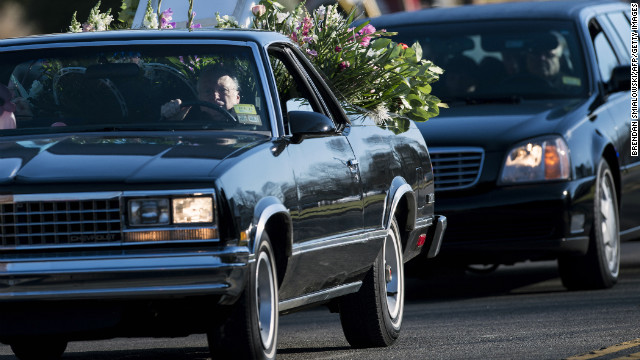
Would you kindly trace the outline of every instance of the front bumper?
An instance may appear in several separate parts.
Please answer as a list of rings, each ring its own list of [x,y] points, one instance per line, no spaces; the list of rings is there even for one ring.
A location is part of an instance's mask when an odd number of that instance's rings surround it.
[[[203,251],[191,250],[168,250],[159,252],[131,251],[126,253],[62,254],[40,255],[36,257],[23,256],[19,257],[0,256],[0,301],[105,299],[181,297],[203,295],[225,295],[229,298],[235,298],[242,292],[244,275],[249,262],[249,253],[246,247],[222,247],[217,250]]]
[[[440,258],[444,260],[471,263],[508,263],[527,260],[553,259],[563,255],[578,255],[586,253],[593,219],[593,203],[594,177],[574,181],[502,187],[478,194],[437,194],[436,211],[447,215],[449,226],[442,247]]]

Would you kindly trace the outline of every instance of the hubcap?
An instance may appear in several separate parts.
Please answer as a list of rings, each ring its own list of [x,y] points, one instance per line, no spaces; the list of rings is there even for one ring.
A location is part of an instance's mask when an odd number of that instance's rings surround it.
[[[393,229],[391,229],[385,241],[384,252],[384,263],[387,300],[386,302],[388,311],[393,323],[401,321],[401,317],[398,316],[402,308],[404,283],[401,255]]]
[[[613,197],[612,184],[609,176],[603,176],[601,180],[600,207],[600,228],[603,248],[609,270],[612,275],[616,276],[619,270],[619,245],[618,228],[615,205]]]
[[[272,266],[269,256],[265,252],[261,252],[257,264],[256,282],[257,306],[257,312],[262,344],[265,349],[270,348],[274,337],[275,319],[275,281],[273,277]]]

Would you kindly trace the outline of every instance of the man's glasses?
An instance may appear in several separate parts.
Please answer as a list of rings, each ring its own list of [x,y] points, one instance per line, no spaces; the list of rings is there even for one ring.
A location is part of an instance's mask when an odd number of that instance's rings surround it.
[[[224,87],[217,87],[215,88],[203,89],[204,94],[208,96],[212,96],[217,93],[220,94],[229,95],[233,93],[234,92],[239,91],[236,89],[232,89]]]

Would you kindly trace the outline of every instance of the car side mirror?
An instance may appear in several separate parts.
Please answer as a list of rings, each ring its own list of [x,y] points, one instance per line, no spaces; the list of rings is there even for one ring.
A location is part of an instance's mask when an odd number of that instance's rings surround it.
[[[631,65],[622,65],[620,66],[616,66],[612,71],[611,77],[608,86],[608,92],[611,93],[622,91],[629,91],[631,88]]]
[[[288,117],[290,130],[294,138],[299,141],[307,137],[316,137],[334,134],[336,132],[336,128],[332,120],[325,115],[317,112],[301,111],[288,111]]]

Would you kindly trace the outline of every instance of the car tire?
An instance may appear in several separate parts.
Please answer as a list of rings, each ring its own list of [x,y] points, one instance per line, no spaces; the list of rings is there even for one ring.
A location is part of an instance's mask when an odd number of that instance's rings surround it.
[[[274,254],[268,235],[263,233],[255,255],[255,261],[250,264],[248,280],[242,295],[233,307],[231,315],[218,327],[208,334],[209,347],[213,358],[255,359],[267,360],[276,358],[278,326],[278,288],[276,266]]]
[[[394,217],[384,243],[384,245],[372,267],[366,275],[359,291],[345,296],[340,299],[340,318],[344,335],[351,346],[355,348],[384,347],[393,344],[399,336],[403,319],[404,303],[404,268],[399,228]]]
[[[558,260],[560,277],[564,286],[571,290],[610,288],[617,282],[620,264],[620,242],[618,205],[614,179],[608,164],[603,158],[598,166],[594,199],[594,219],[589,241],[589,247],[586,255],[578,257],[563,257]]]
[[[10,346],[16,357],[21,360],[56,360],[61,358],[67,347],[67,341],[55,338],[33,337],[22,339],[11,343]]]

